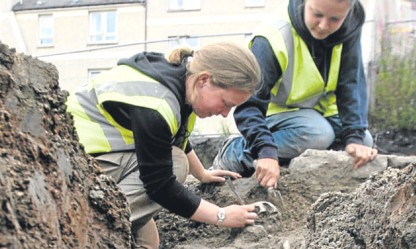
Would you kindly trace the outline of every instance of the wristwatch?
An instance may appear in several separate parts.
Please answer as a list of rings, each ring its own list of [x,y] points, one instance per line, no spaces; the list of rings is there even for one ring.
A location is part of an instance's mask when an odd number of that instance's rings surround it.
[[[217,215],[217,225],[219,225],[223,223],[225,219],[226,215],[225,210],[222,208],[220,208]]]

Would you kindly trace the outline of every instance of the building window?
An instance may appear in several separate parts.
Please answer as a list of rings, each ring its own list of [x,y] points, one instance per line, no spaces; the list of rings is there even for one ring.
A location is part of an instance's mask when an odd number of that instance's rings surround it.
[[[111,11],[107,12],[90,12],[90,43],[109,43],[116,42],[117,37],[116,34],[116,11]]]
[[[53,38],[53,19],[52,15],[40,15],[39,18],[39,40],[40,46],[52,46],[54,41]]]
[[[201,1],[199,0],[169,0],[169,10],[177,11],[186,10],[198,10],[200,9]]]
[[[245,6],[248,7],[264,7],[265,3],[265,1],[263,0],[245,0]]]
[[[171,49],[175,47],[184,45],[188,46],[192,49],[195,50],[199,48],[199,40],[198,38],[194,38],[187,36],[177,36],[173,37],[169,37],[169,49]]]

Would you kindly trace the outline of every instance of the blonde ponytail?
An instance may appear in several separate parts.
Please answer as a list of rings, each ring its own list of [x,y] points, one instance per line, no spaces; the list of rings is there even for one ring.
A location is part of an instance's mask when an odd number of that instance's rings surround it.
[[[181,47],[177,47],[171,50],[167,53],[165,55],[166,60],[170,63],[176,64],[180,64],[186,62],[187,62],[187,58],[193,55],[193,51],[190,47],[186,46],[179,46]]]

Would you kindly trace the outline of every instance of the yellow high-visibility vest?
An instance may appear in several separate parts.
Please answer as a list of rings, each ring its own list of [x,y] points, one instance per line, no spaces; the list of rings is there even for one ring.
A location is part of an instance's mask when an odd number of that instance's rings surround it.
[[[291,24],[288,11],[288,5],[289,1],[285,0],[282,4],[273,14],[271,18],[263,22],[256,30],[253,34],[249,47],[250,47],[254,38],[260,36],[266,38],[269,42],[282,70],[282,76],[271,90],[271,100],[268,107],[267,116],[282,112],[297,110],[300,108],[313,108],[320,112],[326,117],[338,114],[335,91],[337,85],[341,58],[342,44],[337,45],[332,49],[332,53],[328,79],[326,85],[318,69],[315,64],[306,44],[297,33]]]
[[[88,83],[79,88],[67,98],[67,111],[73,115],[75,127],[80,141],[84,146],[87,153],[101,153],[119,151],[134,150],[134,143],[133,132],[119,125],[104,108],[103,103],[110,101],[124,103],[130,105],[143,107],[155,110],[164,118],[169,126],[173,139],[181,126],[180,108],[180,104],[177,98],[167,87],[139,71],[129,66],[121,65],[100,74],[89,80]],[[188,132],[192,131],[197,116],[193,112],[188,119],[187,126]],[[181,145],[183,150],[186,146],[187,140],[185,137]]]

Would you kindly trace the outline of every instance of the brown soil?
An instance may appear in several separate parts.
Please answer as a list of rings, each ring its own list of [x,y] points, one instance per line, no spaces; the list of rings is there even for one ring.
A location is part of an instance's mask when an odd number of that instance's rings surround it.
[[[58,75],[54,66],[23,55],[19,55],[0,43],[0,189],[0,248],[129,248],[131,244],[130,236],[129,211],[124,194],[120,191],[113,181],[104,175],[96,162],[86,155],[79,143],[72,124],[72,119],[65,111],[66,92],[61,91],[58,86]]]

